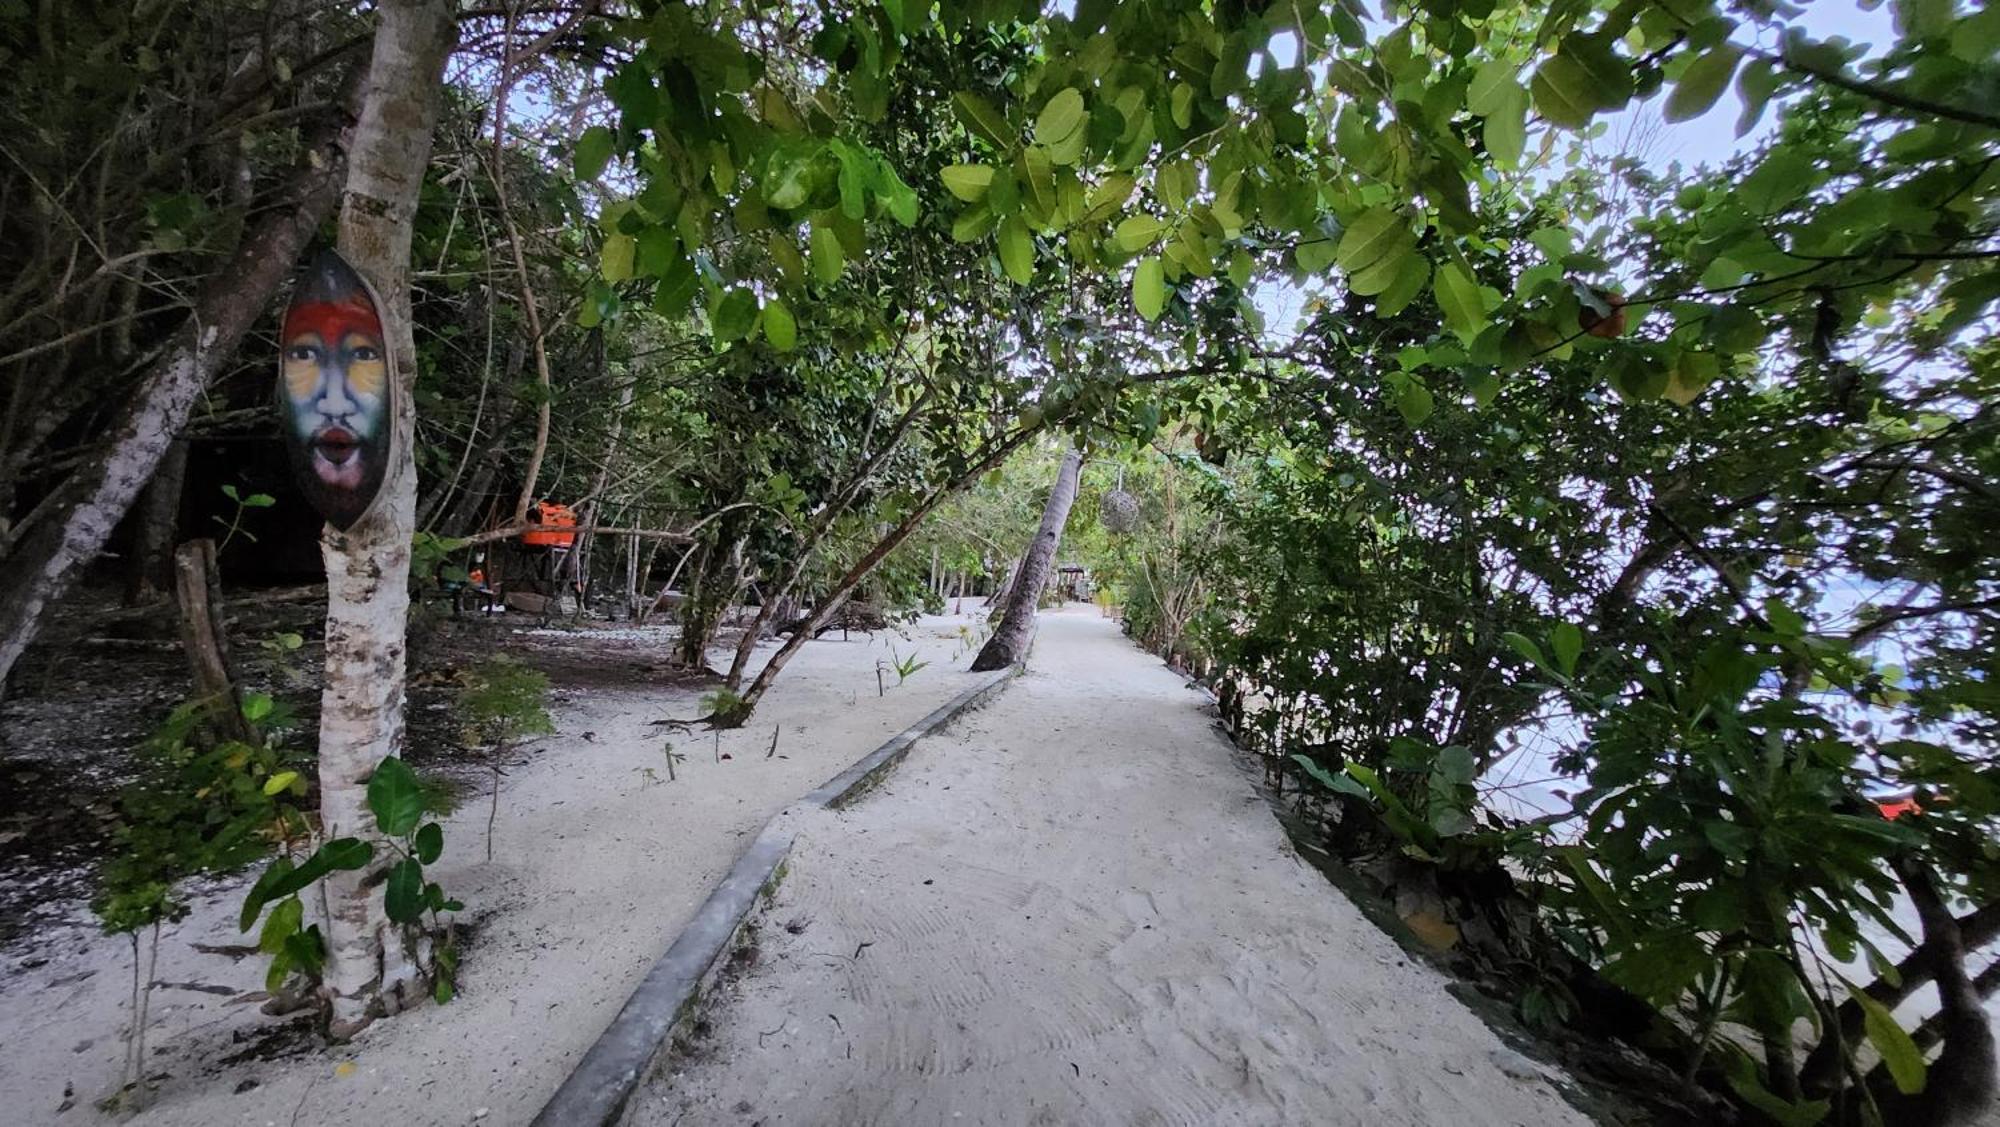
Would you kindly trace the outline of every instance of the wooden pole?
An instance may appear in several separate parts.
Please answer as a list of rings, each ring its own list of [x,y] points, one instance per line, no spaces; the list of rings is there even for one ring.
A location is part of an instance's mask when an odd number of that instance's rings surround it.
[[[197,539],[179,545],[174,553],[174,580],[183,642],[199,697],[208,702],[211,719],[217,730],[228,737],[248,743],[261,742],[256,727],[244,716],[240,694],[230,673],[226,638],[223,629],[215,541],[208,539]]]

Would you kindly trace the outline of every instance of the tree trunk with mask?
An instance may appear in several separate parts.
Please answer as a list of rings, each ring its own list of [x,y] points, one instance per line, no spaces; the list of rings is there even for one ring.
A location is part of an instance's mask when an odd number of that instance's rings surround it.
[[[335,873],[326,878],[327,962],[323,984],[333,1036],[344,1038],[421,998],[426,984],[404,930],[386,917],[382,886],[392,854],[382,841],[366,802],[368,780],[379,763],[402,750],[409,563],[415,506],[413,386],[417,361],[411,317],[409,262],[413,217],[430,154],[446,58],[455,40],[454,5],[447,0],[385,0],[377,5],[377,31],[340,214],[339,251],[380,295],[386,340],[398,384],[394,444],[381,496],[371,512],[343,533],[328,525],[321,540],[329,587],[319,773],[325,838],[351,836],[375,843],[375,860],[362,870]]]
[[[1038,531],[1024,554],[1007,597],[1005,615],[970,667],[974,672],[1003,669],[1022,660],[1033,632],[1038,601],[1052,568],[1068,516],[1077,493],[1082,454],[1074,449],[1065,454],[1047,501]]]

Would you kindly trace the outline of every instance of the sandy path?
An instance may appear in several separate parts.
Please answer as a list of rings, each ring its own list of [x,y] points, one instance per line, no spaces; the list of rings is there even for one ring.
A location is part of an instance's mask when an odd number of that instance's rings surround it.
[[[243,887],[232,881],[203,896],[190,917],[164,934],[153,1004],[151,1071],[162,1076],[156,1105],[132,1121],[140,1126],[236,1124],[524,1124],[533,1116],[767,819],[965,687],[957,618],[933,616],[894,634],[821,639],[802,650],[744,731],[723,734],[719,764],[708,732],[674,737],[687,757],[667,783],[658,717],[696,715],[697,692],[638,685],[558,692],[557,732],[511,768],[502,793],[493,863],[483,860],[486,796],[477,791],[449,818],[440,881],[467,903],[478,934],[466,956],[461,997],[448,1007],[427,1006],[374,1026],[350,1046],[331,1048],[256,1013],[263,962],[195,951],[191,944],[241,944],[234,920]],[[54,957],[0,982],[0,1124],[104,1122],[91,1105],[117,1081],[132,970],[127,943],[78,928],[72,939],[43,945]],[[914,649],[933,664],[878,699],[874,665],[893,649],[906,656]],[[666,632],[651,628],[634,649],[657,660],[669,644]],[[781,728],[777,757],[766,758],[774,724]]]
[[[1251,1123],[1422,1125],[1587,1124],[1532,1067],[1451,996],[1440,974],[1407,961],[1396,945],[1298,859],[1202,709],[1202,698],[1091,612],[1047,614],[1028,673],[992,703],[919,746],[881,792],[844,812],[816,814],[800,834],[788,877],[760,928],[761,958],[712,1013],[713,1041],[634,1097],[632,1124]]]

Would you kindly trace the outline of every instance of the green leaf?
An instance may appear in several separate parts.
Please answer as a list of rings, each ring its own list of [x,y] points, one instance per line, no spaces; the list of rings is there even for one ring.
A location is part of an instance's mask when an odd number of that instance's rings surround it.
[[[764,306],[763,319],[763,334],[775,349],[786,352],[792,351],[796,345],[796,320],[782,301],[774,298]]]
[[[1168,227],[1167,221],[1150,215],[1131,215],[1119,223],[1114,233],[1114,241],[1121,251],[1129,253],[1136,252],[1150,247]]]
[[[1476,777],[1477,771],[1476,760],[1469,748],[1455,745],[1438,748],[1433,772],[1445,781],[1455,785],[1470,785]]]
[[[2000,268],[1960,278],[1947,287],[1941,296],[1951,307],[1938,324],[1941,331],[1947,334],[1954,333],[1975,321],[1987,307],[2000,298]]]
[[[260,875],[247,894],[239,916],[239,931],[247,932],[255,922],[264,907],[273,897],[273,890],[296,869],[288,857],[275,858]]]
[[[1000,225],[997,238],[999,253],[1004,270],[1009,278],[1017,284],[1026,285],[1032,278],[1034,270],[1034,247],[1033,236],[1023,221],[1017,216],[1010,217]]]
[[[1885,1006],[1862,990],[1850,987],[1851,995],[1863,1011],[1865,1032],[1870,1042],[1874,1045],[1898,1090],[1907,1096],[1921,1092],[1925,1088],[1927,1071],[1922,1052]]]
[[[1741,49],[1725,41],[1712,48],[1694,60],[1681,75],[1666,103],[1663,115],[1668,122],[1685,121],[1700,116],[1711,108],[1734,76],[1742,55]]]
[[[286,940],[298,932],[303,921],[303,903],[294,897],[281,901],[272,911],[260,933],[257,946],[260,951],[267,954],[275,954],[282,951]]]
[[[422,896],[423,872],[421,864],[415,858],[404,858],[389,870],[384,892],[384,908],[389,919],[397,923],[410,924],[420,922],[424,905]]]
[[[1503,109],[1525,93],[1516,76],[1517,68],[1515,64],[1496,59],[1479,66],[1466,90],[1466,109],[1477,115],[1489,116]]]
[[[441,855],[444,843],[442,827],[436,822],[427,822],[419,829],[413,840],[413,852],[420,863],[427,865],[436,862]]]
[[[1035,140],[1043,146],[1053,148],[1069,143],[1074,135],[1081,132],[1084,119],[1084,100],[1080,91],[1072,87],[1057,92],[1044,106],[1035,124]]]
[[[1393,317],[1404,309],[1431,282],[1433,274],[1432,263],[1422,255],[1411,253],[1403,256],[1395,265],[1395,272],[1389,283],[1376,296],[1377,313],[1383,317]]]
[[[1621,397],[1629,402],[1644,402],[1660,398],[1666,391],[1668,384],[1668,370],[1650,355],[1638,354],[1624,357],[1612,374],[1612,385]]]
[[[1582,635],[1580,629],[1572,623],[1562,621],[1553,628],[1550,639],[1551,649],[1560,671],[1567,675],[1573,675],[1582,645]]]
[[[1468,346],[1487,326],[1487,307],[1485,293],[1463,263],[1451,260],[1437,267],[1433,280],[1433,290],[1448,327]]]
[[[1190,84],[1183,82],[1176,84],[1170,95],[1170,116],[1175,125],[1182,130],[1191,127],[1193,100],[1195,92]]]
[[[986,204],[980,204],[966,210],[954,219],[951,232],[954,240],[963,243],[977,242],[993,231],[999,218]]]
[[[614,151],[615,136],[611,130],[601,125],[586,128],[578,139],[572,157],[572,168],[576,179],[582,181],[594,180],[603,173]]]
[[[648,277],[663,278],[672,273],[681,257],[677,237],[670,228],[663,226],[648,226],[636,236],[635,272]],[[771,236],[774,247],[782,239],[774,231]],[[796,258],[796,250],[791,250],[792,255]]]
[[[1352,272],[1373,264],[1386,254],[1392,253],[1408,234],[1407,223],[1399,213],[1387,207],[1378,206],[1364,213],[1346,227],[1338,244],[1335,261],[1344,270]]]
[[[713,337],[720,343],[728,343],[748,336],[756,324],[758,301],[754,292],[746,287],[739,286],[726,291],[716,305],[711,316]]]
[[[1378,206],[1364,213],[1345,229],[1336,250],[1335,261],[1347,273],[1350,287],[1355,293],[1365,296],[1381,293],[1393,284],[1403,269],[1403,259],[1414,251],[1415,237],[1404,217],[1392,209]]]
[[[1107,218],[1124,205],[1136,186],[1135,178],[1125,173],[1114,173],[1104,178],[1088,195],[1083,222],[1095,222]]]
[[[354,838],[342,838],[327,842],[296,868],[288,858],[279,857],[263,872],[248,894],[240,913],[239,930],[247,931],[266,904],[292,896],[332,871],[350,871],[365,867],[373,857],[373,846]]]
[[[1247,288],[1251,280],[1254,267],[1253,261],[1247,252],[1240,248],[1233,251],[1227,268],[1230,281],[1240,289]]]
[[[1015,133],[1004,114],[978,94],[963,91],[953,94],[953,108],[961,122],[973,133],[1003,152],[1011,150],[1015,143]]]
[[[1741,137],[1750,132],[1760,119],[1771,97],[1784,81],[1777,68],[1769,62],[1757,60],[1742,68],[1737,79],[1738,96],[1743,108],[1734,127],[1736,136]]]
[[[761,186],[763,199],[772,207],[789,211],[806,205],[825,181],[829,163],[824,158],[826,150],[824,145],[807,142],[789,142],[778,145],[771,154]]]
[[[1647,935],[1606,964],[1604,974],[1610,980],[1659,1006],[1666,1006],[1681,998],[1714,961],[1705,944],[1697,935],[1683,932]]]
[[[425,800],[420,782],[408,764],[399,757],[391,756],[381,761],[370,776],[367,786],[367,802],[380,831],[390,837],[400,838],[415,829],[425,810]]]
[[[1420,379],[1406,377],[1396,396],[1396,406],[1406,423],[1412,427],[1420,425],[1434,412],[1434,396]]]
[[[607,236],[600,250],[600,270],[606,281],[615,285],[633,277],[637,242],[633,236],[621,234]]]
[[[1552,123],[1575,129],[1587,125],[1596,113],[1620,107],[1630,98],[1633,88],[1629,64],[1612,50],[1610,43],[1595,36],[1571,35],[1563,40],[1556,54],[1543,63],[1532,79],[1531,90],[1536,108]]]
[[[1133,284],[1133,298],[1134,308],[1144,320],[1150,322],[1158,318],[1164,307],[1165,295],[1164,268],[1161,259],[1156,256],[1141,259],[1135,272]]]
[[[275,773],[266,780],[261,791],[266,796],[275,796],[288,789],[299,777],[299,772],[288,770]]]
[[[962,164],[947,166],[942,172],[941,177],[947,189],[958,199],[971,203],[976,203],[985,197],[994,177],[994,169],[990,166],[974,164]]]
[[[812,274],[822,285],[830,285],[838,280],[844,268],[845,258],[844,251],[837,236],[831,227],[815,221],[811,226],[809,242],[809,256]]]
[[[1315,761],[1305,755],[1295,754],[1291,758],[1312,779],[1331,790],[1365,800],[1372,798],[1371,792],[1347,773],[1336,774],[1328,771]]]
[[[1730,1074],[1725,1077],[1730,1086],[1741,1099],[1782,1127],[1816,1127],[1824,1122],[1831,1109],[1830,1101],[1823,1099],[1793,1103],[1767,1090],[1752,1076],[1741,1076]]]
[[[374,845],[355,838],[341,838],[325,842],[315,854],[315,858],[323,858],[328,871],[353,871],[365,867],[374,856]]]
[[[1482,136],[1489,152],[1499,166],[1510,169],[1518,166],[1526,146],[1526,117],[1529,106],[1529,98],[1526,90],[1517,84],[1509,86],[1503,93],[1503,103],[1486,116],[1482,128]]]
[[[1547,664],[1538,645],[1531,639],[1519,632],[1504,632],[1501,639],[1522,656],[1537,666],[1547,668]]]
[[[1681,352],[1670,367],[1664,395],[1678,406],[1689,406],[1720,374],[1720,363],[1716,354],[1689,350]]]

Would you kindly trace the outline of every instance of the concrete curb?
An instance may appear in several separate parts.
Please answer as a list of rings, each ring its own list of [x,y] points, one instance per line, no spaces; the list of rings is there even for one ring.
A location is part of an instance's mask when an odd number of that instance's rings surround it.
[[[906,756],[914,744],[997,691],[1025,668],[1019,665],[978,675],[975,683],[771,819],[682,931],[532,1122],[533,1127],[600,1127],[618,1122],[630,1096],[665,1049],[677,1027],[689,1017],[724,962],[733,939],[756,904],[759,893],[774,888],[796,837],[792,812],[803,809],[836,809],[876,787]]]

